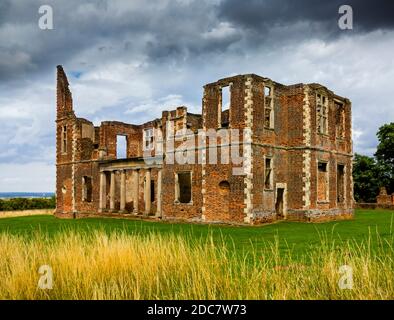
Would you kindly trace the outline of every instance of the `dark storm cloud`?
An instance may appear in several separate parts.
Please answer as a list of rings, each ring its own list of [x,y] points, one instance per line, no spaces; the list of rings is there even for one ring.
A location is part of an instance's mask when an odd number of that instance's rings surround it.
[[[7,0],[0,0],[0,27],[7,28],[6,38],[0,36],[0,81],[9,81],[15,78],[22,79],[28,74],[46,73],[57,64],[64,64],[85,50],[97,48],[97,56],[108,57],[109,52],[101,49],[112,46],[118,57],[131,54],[143,54],[149,63],[160,64],[168,60],[177,61],[193,60],[195,57],[237,50],[241,53],[268,43],[273,46],[282,44],[287,41],[296,41],[305,37],[328,38],[344,34],[338,27],[338,7],[343,4],[352,5],[354,12],[354,31],[363,32],[394,27],[394,1],[334,0],[327,1],[305,0],[268,0],[264,1],[252,0],[228,0],[213,4],[209,1],[195,1],[143,2],[131,5],[136,2],[106,1],[46,1],[54,10],[54,31],[41,31],[37,24],[39,17],[38,9],[42,2],[37,0],[12,2]],[[230,23],[233,29],[227,28],[226,33],[218,29],[216,35],[209,33],[223,22]],[[293,27],[298,23],[306,23],[300,27]],[[92,61],[81,61],[81,63],[92,63]]]
[[[4,33],[2,38],[0,33],[0,51],[2,62],[0,60],[0,81],[8,81],[14,78],[22,78],[28,73],[43,73],[57,64],[64,64],[69,60],[85,50],[97,47],[98,55],[105,53],[103,49],[114,48],[118,57],[122,54],[122,50],[127,54],[144,52],[145,56],[153,63],[161,61],[165,58],[183,60],[186,56],[202,54],[206,51],[225,50],[231,42],[239,40],[239,37],[232,36],[226,39],[204,39],[200,34],[208,31],[216,25],[216,19],[212,6],[205,1],[195,1],[188,3],[182,3],[174,1],[166,2],[162,5],[157,1],[153,4],[142,2],[138,5],[132,6],[134,2],[86,1],[46,1],[53,9],[54,30],[43,31],[38,28],[38,8],[42,5],[41,1],[1,2],[1,23]]]
[[[366,0],[331,0],[327,1],[305,0],[247,0],[243,1],[233,0],[228,0],[222,2],[219,6],[219,17],[230,21],[239,26],[262,32],[276,25],[285,26],[290,26],[298,22],[305,22],[313,24],[320,24],[324,28],[317,28],[327,36],[327,32],[339,35],[340,31],[337,24],[338,18],[338,8],[342,5],[349,5],[353,8],[354,18],[354,31],[366,32],[378,29],[392,29],[394,26],[394,1],[388,0],[378,0],[374,1]]]

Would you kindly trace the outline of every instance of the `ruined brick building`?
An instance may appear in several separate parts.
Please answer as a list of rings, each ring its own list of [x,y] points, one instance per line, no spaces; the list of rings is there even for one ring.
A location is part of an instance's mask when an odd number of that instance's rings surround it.
[[[351,118],[351,104],[348,99],[341,97],[319,84],[306,84],[284,85],[254,74],[238,75],[205,85],[202,100],[202,114],[192,114],[183,106],[171,111],[163,111],[161,117],[143,124],[132,124],[115,121],[104,121],[98,127],[88,120],[75,116],[68,80],[62,67],[57,66],[56,196],[57,200],[56,215],[60,217],[77,217],[106,215],[129,216],[148,216],[165,219],[183,219],[191,221],[247,223],[251,224],[279,220],[317,221],[353,217],[353,205]],[[224,146],[238,147],[242,161],[211,161],[211,150],[217,151],[217,159],[230,152]],[[185,146],[185,141],[201,140],[200,132],[216,132],[219,137],[217,145],[202,135],[202,143],[189,147]],[[181,163],[169,160],[179,153],[195,155],[194,160]],[[229,129],[239,129],[239,140],[226,139],[225,131]],[[124,156],[120,157],[121,137],[126,139]]]
[[[378,196],[376,198],[376,203],[379,205],[394,205],[394,191],[391,195],[387,193],[387,191],[386,187],[380,187],[380,191]]]

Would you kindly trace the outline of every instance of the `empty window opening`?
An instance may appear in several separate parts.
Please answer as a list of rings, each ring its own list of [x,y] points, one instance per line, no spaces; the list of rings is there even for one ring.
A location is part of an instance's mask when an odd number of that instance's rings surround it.
[[[344,165],[338,165],[337,168],[337,202],[339,203],[343,203],[345,198],[345,187],[344,178],[345,178],[344,171]]]
[[[61,138],[62,136],[61,140],[62,138],[61,145],[61,152],[63,153],[67,153],[67,126],[62,126],[62,133]]]
[[[230,185],[228,181],[221,181],[219,184],[219,190],[221,194],[225,194],[229,193],[230,189]]]
[[[224,111],[230,108],[230,98],[231,100],[230,86],[225,86],[227,87],[222,87],[222,111]]]
[[[264,127],[269,128],[273,128],[274,126],[273,101],[272,88],[268,86],[265,86],[264,89]]]
[[[189,172],[182,172],[177,174],[178,179],[177,180],[177,201],[181,203],[190,203],[191,201],[191,173]]]
[[[224,110],[221,114],[221,126],[222,128],[226,128],[229,127],[230,116],[229,111],[230,110]]]
[[[144,130],[144,150],[153,150],[154,136],[153,128],[149,128]]]
[[[151,191],[150,196],[150,201],[153,202],[155,201],[155,185],[154,180],[151,180],[151,184],[150,191]]]
[[[83,176],[82,179],[82,201],[87,202],[91,202],[92,200],[92,178],[87,176]]]
[[[337,138],[344,138],[345,136],[345,112],[343,104],[335,102],[336,118],[336,134]]]
[[[127,137],[123,135],[117,135],[116,148],[116,155],[117,159],[127,158]]]
[[[328,176],[327,163],[323,162],[319,162],[318,165],[318,189],[317,200],[320,201],[327,201],[328,197]]]
[[[317,100],[316,98],[317,104],[316,114],[317,116],[317,132],[323,134],[327,134],[328,132],[328,99],[324,96],[317,94]]]
[[[226,86],[221,88],[221,110],[219,110],[220,114],[220,126],[223,127],[228,127],[229,125],[229,112],[231,101],[231,95],[230,86]]]
[[[272,161],[270,158],[266,158],[265,161],[265,176],[264,185],[265,189],[272,189]]]

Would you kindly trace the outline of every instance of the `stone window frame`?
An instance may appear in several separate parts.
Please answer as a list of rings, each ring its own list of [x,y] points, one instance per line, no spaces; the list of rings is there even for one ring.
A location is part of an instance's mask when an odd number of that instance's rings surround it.
[[[67,125],[62,125],[61,134],[61,153],[63,154],[67,154],[67,149],[68,145],[67,140]]]
[[[264,115],[263,122],[264,128],[270,130],[274,130],[274,121],[275,117],[274,108],[274,85],[271,83],[267,83],[269,84],[264,83],[263,93],[264,97]],[[269,110],[269,124],[267,127],[266,122],[266,110]],[[266,92],[266,88],[270,89],[269,90],[269,94],[267,96]],[[267,102],[267,98],[270,98],[270,102],[268,106]]]
[[[347,167],[345,163],[343,162],[337,162],[336,167],[336,204],[345,204],[347,200],[346,193],[346,180],[347,182],[346,175]],[[338,202],[338,168],[339,166],[343,166],[343,200],[340,202]]]
[[[222,125],[221,118],[221,114],[223,110],[223,108],[222,104],[223,98],[222,89],[226,87],[230,88],[229,89],[229,103],[230,101],[229,108],[229,126],[227,127],[230,127],[231,111],[232,90],[233,82],[229,82],[228,84],[221,85],[219,89],[219,98],[218,107],[217,128],[219,129],[223,128]]]
[[[175,184],[174,185],[175,195],[174,200],[174,204],[179,205],[193,205],[193,190],[192,186],[193,178],[193,171],[191,170],[179,170],[174,173]],[[187,203],[183,203],[179,201],[180,192],[179,187],[179,181],[178,174],[180,173],[190,173],[190,201]]]
[[[342,101],[338,99],[334,99],[335,113],[335,138],[340,140],[344,140],[346,136],[346,120],[345,105],[344,101]],[[343,128],[342,132],[342,136],[338,135],[338,124],[337,120],[338,112],[338,105],[340,109],[341,108],[340,112],[343,114],[342,124]]]
[[[316,199],[317,203],[321,204],[325,204],[330,202],[330,171],[329,164],[330,164],[329,160],[317,159],[316,160],[316,188],[317,186]],[[318,198],[319,178],[319,164],[322,163],[326,164],[326,182],[327,186],[326,191],[326,196],[324,200],[319,200]]]
[[[264,186],[264,191],[274,191],[273,174],[274,176],[274,163],[273,156],[265,156],[263,157],[264,161],[264,182],[263,180]],[[266,187],[267,168],[266,167],[267,160],[270,160],[270,172],[269,183],[269,187]]]
[[[151,128],[144,128],[143,133],[143,151],[150,151],[154,150],[154,142],[155,132],[154,127],[149,127]],[[148,140],[147,138],[149,138],[149,149],[147,145]],[[146,133],[151,131],[151,135],[147,135]]]
[[[323,135],[329,135],[329,103],[328,96],[325,94],[321,92],[317,92],[316,95],[316,129],[318,134]]]
[[[93,177],[91,176],[82,176],[82,198],[82,202],[92,203],[93,201]],[[89,191],[88,190],[86,178],[88,178],[90,181],[90,201],[88,195]]]

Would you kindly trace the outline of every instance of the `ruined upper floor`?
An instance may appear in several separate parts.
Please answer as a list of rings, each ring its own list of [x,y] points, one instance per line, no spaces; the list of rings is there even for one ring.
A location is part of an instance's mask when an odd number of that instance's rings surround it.
[[[317,84],[306,84],[284,85],[254,74],[239,75],[222,79],[205,85],[202,100],[202,114],[188,113],[186,107],[182,106],[170,111],[163,111],[161,117],[142,124],[132,124],[116,121],[105,121],[96,127],[91,121],[76,117],[73,109],[72,96],[66,74],[61,66],[57,66],[57,163],[94,160],[114,160],[118,158],[141,158],[147,150],[153,154],[158,151],[158,144],[162,146],[178,132],[195,136],[199,130],[214,130],[218,132],[224,129],[251,129],[251,143],[266,145],[276,145],[285,148],[297,148],[304,147],[333,150],[347,154],[352,153],[351,136],[351,104],[348,99],[338,96],[324,86]],[[120,155],[120,144],[122,140],[124,152]]]

